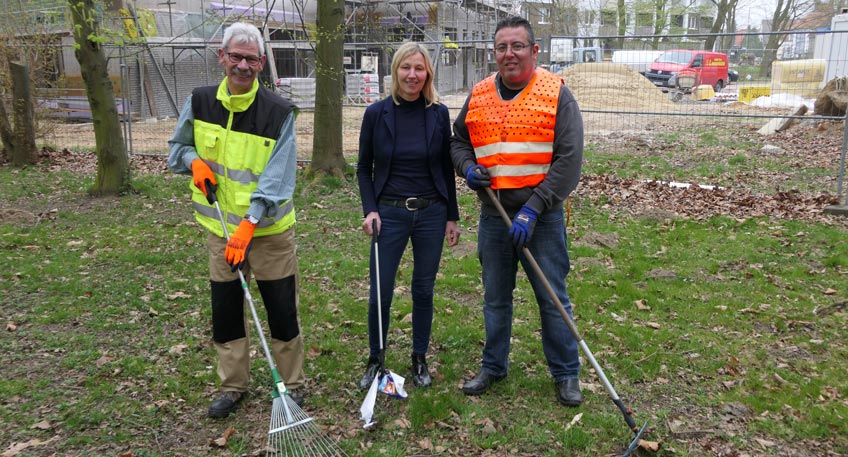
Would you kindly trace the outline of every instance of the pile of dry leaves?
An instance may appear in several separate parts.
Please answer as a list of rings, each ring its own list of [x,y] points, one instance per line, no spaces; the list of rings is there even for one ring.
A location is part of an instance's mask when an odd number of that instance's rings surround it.
[[[582,200],[605,201],[612,215],[643,216],[666,218],[682,217],[702,220],[718,215],[724,215],[739,219],[764,216],[787,220],[805,220],[848,227],[848,217],[824,213],[827,206],[844,204],[843,197],[825,192],[813,193],[790,190],[777,190],[770,192],[755,192],[752,187],[737,179],[733,187],[701,186],[696,183],[674,183],[618,177],[614,174],[584,175],[573,196],[575,204]],[[790,169],[806,166],[829,170],[838,169],[843,127],[834,123],[827,127],[801,128],[779,133],[769,138],[768,142],[783,150],[779,158]],[[607,139],[602,147],[621,152],[636,161],[680,147],[659,138],[648,140],[618,134]],[[82,174],[96,174],[96,159],[95,154],[64,149],[59,151],[44,149],[40,154],[41,164],[51,169],[63,169]],[[168,173],[165,154],[134,154],[131,159],[132,173],[137,174],[151,174]],[[727,153],[709,148],[702,148],[681,154],[678,166],[684,166],[691,156]],[[761,179],[765,176],[776,182],[781,182],[780,172],[764,171],[754,179]],[[736,133],[747,136],[747,131]]]

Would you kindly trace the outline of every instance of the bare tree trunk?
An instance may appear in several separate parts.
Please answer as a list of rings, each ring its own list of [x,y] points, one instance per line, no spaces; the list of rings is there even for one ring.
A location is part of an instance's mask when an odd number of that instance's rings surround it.
[[[657,50],[659,47],[660,37],[666,35],[665,28],[669,23],[668,13],[666,11],[666,6],[669,0],[653,0],[654,10],[654,36],[651,42],[652,49]]]
[[[12,130],[12,128],[5,105],[4,101],[0,98],[0,138],[2,141],[3,149],[3,153],[0,157],[5,160],[13,155],[13,150],[15,146],[14,137]]]
[[[14,127],[13,136],[14,145],[9,152],[8,156],[11,163],[17,167],[37,163],[37,154],[35,142],[35,125],[32,94],[28,66],[18,62],[8,62],[13,83],[13,97]]]
[[[347,164],[344,158],[342,144],[342,109],[344,72],[343,65],[344,3],[340,0],[322,0],[318,3],[317,18],[316,77],[316,103],[314,119],[315,133],[313,141],[313,153],[310,173],[321,172],[336,176],[343,176]]]
[[[623,49],[624,42],[624,38],[626,34],[627,26],[626,22],[627,16],[627,12],[625,2],[624,0],[617,0],[617,14],[618,20],[617,29],[619,38],[617,40],[617,49]]]
[[[718,34],[725,28],[728,12],[734,7],[736,0],[713,0],[713,4],[715,4],[717,9],[715,20],[711,28],[710,34]],[[704,46],[704,50],[708,51],[712,51],[715,45],[716,39],[716,35],[711,35],[706,38]],[[732,32],[736,30],[728,30]]]
[[[99,26],[93,0],[68,0],[74,25],[74,36],[76,43],[75,56],[80,65],[94,126],[98,167],[96,180],[89,192],[96,195],[114,195],[126,192],[130,189],[129,160],[123,139],[122,131],[117,111],[113,87],[108,75],[107,60],[98,39]]]

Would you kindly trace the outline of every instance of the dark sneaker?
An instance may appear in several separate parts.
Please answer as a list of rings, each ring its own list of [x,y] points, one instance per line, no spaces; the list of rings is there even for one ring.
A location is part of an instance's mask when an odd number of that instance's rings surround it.
[[[245,395],[244,393],[233,391],[226,391],[221,393],[219,397],[211,404],[208,410],[208,417],[213,418],[225,418],[236,409],[236,405],[242,400]]]
[[[412,376],[413,384],[418,387],[427,387],[432,384],[432,380],[428,370],[425,355],[413,353],[411,357],[412,361]]]
[[[374,379],[377,375],[380,369],[380,363],[378,357],[371,356],[368,360],[367,366],[365,372],[362,377],[359,384],[360,389],[366,390],[369,389]]]
[[[575,407],[581,405],[582,401],[582,395],[581,393],[578,379],[570,379],[556,383],[558,401],[563,405],[571,407]]]
[[[303,407],[305,403],[305,397],[301,391],[296,389],[288,389],[288,395],[299,407]]]
[[[466,395],[480,395],[484,393],[495,383],[505,378],[505,375],[497,376],[481,370],[479,374],[473,379],[467,382],[463,385],[462,390]]]

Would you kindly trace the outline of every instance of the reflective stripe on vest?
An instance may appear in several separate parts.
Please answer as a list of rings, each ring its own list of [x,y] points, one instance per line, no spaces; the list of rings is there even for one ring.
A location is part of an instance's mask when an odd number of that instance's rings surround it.
[[[553,151],[554,130],[559,93],[562,83],[560,78],[539,67],[526,89],[511,100],[503,101],[498,94],[494,74],[474,86],[466,117],[466,124],[478,163],[488,168],[491,175],[493,189],[504,189],[532,187],[543,181],[550,167]]]
[[[211,117],[206,113],[195,113],[194,129],[195,145],[198,154],[214,173],[218,182],[217,197],[230,234],[234,233],[250,206],[252,194],[257,190],[259,177],[270,159],[276,140],[250,132],[232,130],[234,112],[226,109],[222,103],[197,103],[203,107],[213,106],[212,111],[221,110]],[[282,233],[296,223],[293,201],[287,200],[278,207],[268,211],[268,215],[260,220],[254,233],[257,237]],[[196,220],[208,230],[222,238],[224,234],[215,206],[210,205],[201,191],[191,184],[193,205]],[[237,100],[237,104],[233,103],[237,96],[230,97],[228,103],[237,113],[257,108],[254,100],[257,96],[258,84],[254,84],[254,89],[248,93],[248,97]],[[226,119],[226,126],[202,120],[214,118]],[[207,97],[211,94],[195,91],[192,96]],[[267,129],[268,125],[256,125],[255,130]],[[221,99],[221,85],[216,96]],[[279,125],[270,129],[279,132]],[[221,84],[226,84],[226,78]]]

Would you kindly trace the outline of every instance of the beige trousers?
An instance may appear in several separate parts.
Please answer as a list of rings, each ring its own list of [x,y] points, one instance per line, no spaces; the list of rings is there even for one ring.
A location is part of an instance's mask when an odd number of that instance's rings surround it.
[[[294,227],[281,234],[254,238],[248,256],[248,262],[242,271],[248,283],[252,275],[256,281],[272,281],[294,276],[296,290],[299,282]],[[214,342],[218,357],[217,373],[221,381],[221,390],[245,392],[248,388],[250,363],[249,348],[249,338],[245,337],[224,343]],[[300,388],[306,380],[303,370],[304,358],[304,345],[302,331],[288,342],[268,337],[271,353],[279,373],[288,389]],[[207,240],[209,258],[210,280],[218,282],[229,282],[239,279],[237,272],[232,272],[224,257],[226,240],[210,233]],[[245,311],[249,314],[244,322],[246,335],[250,334],[252,316],[245,300]],[[250,292],[258,314],[261,308],[257,299],[258,294]],[[299,306],[299,294],[295,291],[295,306]],[[300,328],[299,312],[297,326]],[[265,361],[264,350],[261,355]]]

